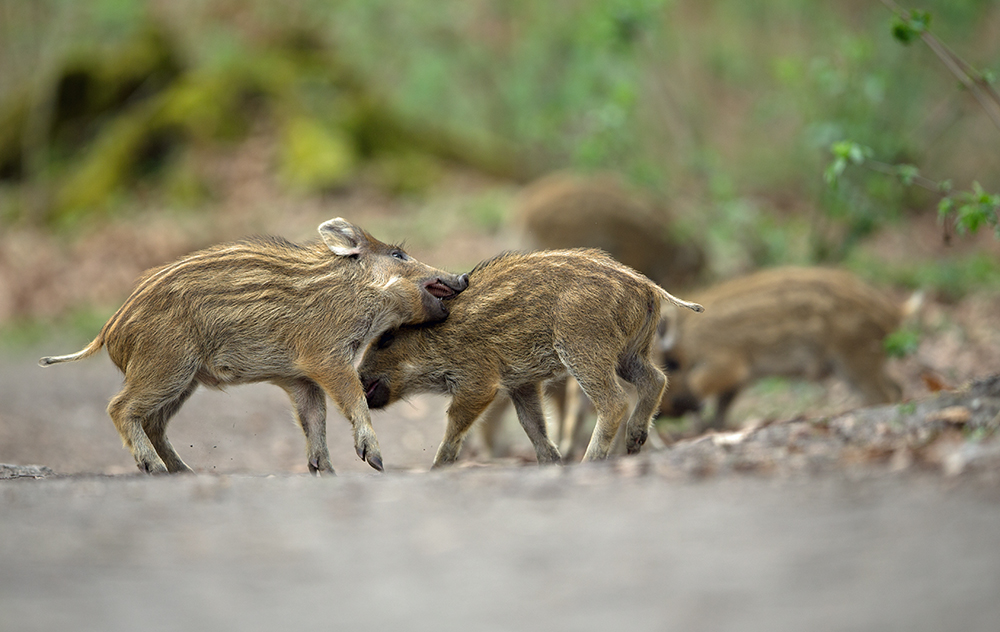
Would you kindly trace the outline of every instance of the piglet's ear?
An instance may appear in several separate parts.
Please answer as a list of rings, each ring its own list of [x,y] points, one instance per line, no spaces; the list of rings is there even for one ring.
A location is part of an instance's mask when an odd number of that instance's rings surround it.
[[[363,230],[341,218],[335,218],[325,222],[317,228],[324,242],[335,255],[342,256],[355,256],[362,252],[367,242],[366,236]]]

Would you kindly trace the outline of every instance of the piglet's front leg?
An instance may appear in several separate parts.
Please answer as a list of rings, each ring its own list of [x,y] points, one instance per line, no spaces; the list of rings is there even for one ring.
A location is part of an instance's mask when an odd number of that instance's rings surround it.
[[[370,412],[364,394],[364,390],[356,372],[352,365],[348,364],[343,366],[327,367],[321,375],[312,377],[324,390],[344,416],[351,422],[354,433],[355,448],[358,456],[376,470],[383,471],[384,467],[378,440],[370,419]]]
[[[475,395],[460,393],[455,396],[448,410],[448,422],[444,436],[436,454],[433,466],[436,468],[453,463],[457,460],[465,436],[472,425],[494,399],[496,391],[480,395]]]

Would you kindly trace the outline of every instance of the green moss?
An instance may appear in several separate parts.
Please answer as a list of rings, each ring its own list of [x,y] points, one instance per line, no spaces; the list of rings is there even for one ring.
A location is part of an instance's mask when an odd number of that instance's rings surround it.
[[[146,111],[118,117],[107,127],[80,159],[69,169],[56,193],[50,218],[59,221],[72,214],[98,207],[123,183],[148,127],[149,115]]]
[[[203,72],[195,72],[183,77],[164,94],[159,105],[159,117],[164,121],[181,126],[189,132],[193,140],[200,141],[223,138],[236,138],[244,134],[248,126],[242,117],[234,116],[233,106],[239,89],[233,80],[223,74]]]
[[[304,190],[317,191],[343,185],[353,173],[356,161],[354,150],[350,138],[340,130],[326,126],[314,119],[306,116],[296,116],[286,122],[282,135],[280,172],[283,179],[293,187]]]

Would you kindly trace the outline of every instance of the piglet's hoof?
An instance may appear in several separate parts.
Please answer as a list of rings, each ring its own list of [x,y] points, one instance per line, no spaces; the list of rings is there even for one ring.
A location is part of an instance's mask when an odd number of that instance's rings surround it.
[[[158,475],[168,474],[168,470],[164,463],[159,459],[154,460],[137,460],[136,464],[139,470],[145,474]]]
[[[336,476],[335,472],[328,462],[322,463],[320,457],[315,457],[309,460],[308,464],[309,472],[317,476],[326,475]]]
[[[377,448],[366,448],[360,445],[357,449],[357,453],[360,458],[365,461],[373,468],[381,472],[384,470],[382,458]]]
[[[382,459],[377,438],[374,433],[370,428],[361,427],[355,430],[355,442],[356,452],[361,459],[367,462],[370,466],[379,471],[384,471]]]

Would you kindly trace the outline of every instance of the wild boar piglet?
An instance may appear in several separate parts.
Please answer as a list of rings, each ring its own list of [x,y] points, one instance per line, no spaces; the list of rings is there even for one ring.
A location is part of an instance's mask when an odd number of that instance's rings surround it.
[[[541,177],[523,190],[513,208],[513,215],[526,243],[538,249],[596,248],[603,250],[618,261],[636,270],[664,287],[685,288],[695,283],[705,270],[706,260],[703,247],[695,240],[681,233],[668,210],[640,190],[628,186],[619,175],[612,172],[585,174],[561,171]],[[585,412],[590,409],[589,402],[581,400],[578,406],[560,407],[558,431],[564,458],[574,455],[585,439],[579,432]],[[487,451],[493,456],[499,456],[499,435],[510,401],[502,394],[477,424]],[[559,379],[545,390],[561,403],[579,398],[579,390],[571,380]],[[569,389],[569,397],[564,393],[557,394],[558,388]]]
[[[291,398],[299,424],[305,435],[309,471],[333,473],[326,442],[326,395],[352,424],[357,454],[379,471],[383,466],[379,445],[353,362],[372,340],[400,324],[441,321],[449,314],[444,301],[466,288],[468,275],[452,275],[416,261],[397,246],[384,243],[344,219],[336,218],[319,225],[321,240],[301,246],[279,238],[255,238],[211,247],[145,273],[127,300],[86,348],[72,355],[41,358],[41,366],[82,359],[106,347],[113,362],[124,373],[124,385],[107,409],[124,443],[140,470],[151,473],[191,471],[166,438],[166,423],[200,384],[211,387],[265,381],[281,386]]]
[[[671,389],[662,400],[661,411],[669,417],[700,409],[704,401],[716,399],[715,414],[708,426],[720,430],[725,424],[727,411],[741,389],[757,379],[771,375],[819,380],[834,374],[845,380],[870,404],[898,401],[902,390],[886,373],[883,339],[900,325],[903,313],[899,304],[846,271],[817,267],[786,267],[766,270],[722,283],[694,295],[707,309],[705,316],[693,319],[678,310],[675,316],[666,316],[666,332],[659,346],[660,361],[671,381]]]
[[[605,459],[617,430],[628,413],[628,398],[616,376],[636,386],[640,398],[626,425],[626,448],[630,454],[638,451],[647,438],[649,425],[667,381],[650,358],[662,303],[668,302],[701,312],[701,306],[677,299],[642,275],[593,248],[526,253],[506,253],[479,265],[470,273],[468,289],[448,301],[451,317],[434,326],[407,326],[386,332],[366,351],[358,370],[371,408],[381,408],[413,393],[428,392],[452,395],[446,431],[433,463],[438,466],[455,461],[467,430],[501,391],[510,396],[521,424],[535,448],[539,462],[560,462],[560,451],[548,438],[541,402],[541,383],[568,373],[576,379],[597,410],[598,420],[584,459]]]
[[[517,223],[531,247],[541,249],[594,248],[603,250],[620,262],[638,271],[657,283],[674,289],[688,287],[696,282],[705,269],[706,261],[703,247],[695,240],[682,234],[668,211],[640,191],[627,186],[618,175],[608,172],[586,175],[558,172],[544,177],[533,183],[520,195],[513,211]]]

